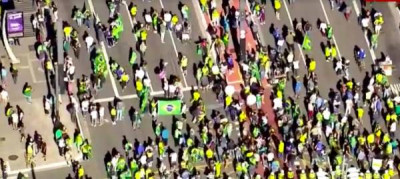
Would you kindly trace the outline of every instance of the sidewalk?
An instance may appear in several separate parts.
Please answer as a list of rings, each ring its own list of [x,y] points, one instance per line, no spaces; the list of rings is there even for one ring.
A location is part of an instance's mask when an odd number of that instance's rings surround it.
[[[44,161],[40,152],[35,158],[36,167],[47,165],[57,162],[64,161],[64,158],[59,155],[58,147],[54,138],[54,128],[60,126],[60,124],[53,124],[50,115],[44,114],[43,97],[48,94],[48,85],[43,70],[40,69],[40,63],[36,58],[35,49],[33,45],[35,42],[35,38],[31,37],[29,38],[21,38],[20,41],[21,46],[12,46],[12,48],[17,57],[22,63],[14,65],[18,68],[18,81],[15,85],[12,81],[10,71],[7,75],[5,87],[9,94],[10,103],[14,108],[18,104],[24,112],[24,116],[23,120],[25,127],[25,136],[29,135],[33,137],[35,130],[39,133],[47,144],[47,160]],[[23,170],[26,168],[25,157],[25,140],[20,143],[20,135],[18,131],[11,128],[13,127],[9,125],[4,113],[2,115],[3,119],[0,124],[0,152],[0,156],[5,162],[9,162],[11,172],[8,173],[12,175],[16,174],[20,171],[25,172],[30,172],[30,168]],[[76,127],[76,124],[70,120],[70,115],[66,107],[69,102],[66,96],[62,98],[63,103],[59,105],[60,115],[60,121],[67,129],[68,135],[73,138]],[[27,103],[22,94],[22,88],[25,82],[27,82],[33,87],[32,98],[32,104]],[[8,71],[10,62],[7,58],[1,58],[3,63]],[[73,158],[77,158],[77,152],[75,148],[73,148]],[[4,103],[0,105],[0,109],[5,109],[5,105]]]

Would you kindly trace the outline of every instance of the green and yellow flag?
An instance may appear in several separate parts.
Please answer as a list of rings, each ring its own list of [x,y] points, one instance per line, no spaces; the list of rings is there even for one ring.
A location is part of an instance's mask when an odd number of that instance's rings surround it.
[[[308,51],[312,49],[311,40],[308,34],[306,34],[303,41],[302,46],[303,49]]]
[[[158,115],[180,115],[181,113],[181,107],[182,103],[181,100],[158,100]]]

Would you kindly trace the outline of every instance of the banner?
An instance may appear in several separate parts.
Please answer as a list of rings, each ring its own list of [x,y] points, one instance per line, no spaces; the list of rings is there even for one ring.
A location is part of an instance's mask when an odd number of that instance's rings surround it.
[[[311,40],[308,34],[305,34],[304,40],[303,41],[302,46],[304,50],[309,51],[312,49]]]
[[[23,12],[11,12],[7,13],[7,29],[8,37],[22,37],[24,34],[24,25]]]
[[[181,100],[158,100],[158,107],[157,105],[158,111],[158,115],[179,115],[181,114],[181,110],[182,104]]]

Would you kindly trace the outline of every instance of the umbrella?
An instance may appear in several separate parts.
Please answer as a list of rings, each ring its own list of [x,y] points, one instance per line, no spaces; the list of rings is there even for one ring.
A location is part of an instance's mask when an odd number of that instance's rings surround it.
[[[400,96],[396,96],[393,100],[397,103],[399,103],[400,101]]]
[[[229,96],[233,95],[235,92],[235,88],[233,86],[229,85],[225,87],[225,93]]]
[[[278,161],[274,161],[273,163],[272,161],[271,170],[276,172],[277,171],[280,169],[280,166]]]
[[[165,129],[163,131],[162,129],[162,134],[161,134],[163,139],[168,139],[169,133],[169,131]]]
[[[249,95],[248,95],[246,100],[246,104],[250,106],[255,104],[256,102],[256,96],[252,94],[251,94]]]
[[[59,129],[57,129],[55,133],[55,137],[57,140],[61,138],[62,136],[62,131]]]

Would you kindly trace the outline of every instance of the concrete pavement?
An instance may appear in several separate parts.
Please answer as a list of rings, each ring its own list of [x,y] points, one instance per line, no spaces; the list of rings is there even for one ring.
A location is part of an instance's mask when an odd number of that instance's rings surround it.
[[[53,122],[51,116],[44,113],[43,97],[50,93],[54,94],[54,90],[49,88],[49,85],[46,80],[43,70],[40,70],[40,64],[36,57],[34,49],[33,52],[28,45],[20,45],[13,48],[21,61],[21,63],[15,65],[19,71],[18,74],[18,81],[14,85],[10,72],[5,80],[4,85],[9,94],[9,99],[10,105],[14,106],[19,105],[24,113],[25,136],[32,136],[36,130],[43,138],[43,141],[47,143],[47,154],[46,161],[42,160],[42,155],[39,153],[35,159],[36,166],[40,167],[54,163],[61,162],[65,163],[64,158],[59,155],[58,148],[54,138],[54,129],[61,125]],[[2,140],[1,145],[0,155],[3,160],[8,161],[10,166],[10,175],[14,175],[20,171],[29,171],[31,168],[26,168],[25,161],[25,140],[20,142],[21,137],[18,131],[11,128],[5,116],[0,128],[1,133],[0,134]],[[70,119],[70,115],[66,107],[68,103],[67,98],[63,97],[64,103],[60,104],[60,122],[68,129],[68,133],[71,137],[77,127]],[[22,95],[22,88],[25,82],[27,82],[33,87],[32,98],[32,104],[29,104]],[[34,44],[34,39],[30,38],[20,38],[21,44]],[[4,61],[3,63],[8,71],[9,65]],[[6,104],[0,104],[0,108],[4,109]],[[79,157],[75,150],[74,152],[75,157]]]
[[[306,75],[306,56],[317,59],[317,72],[320,84],[321,95],[326,98],[329,88],[334,88],[336,83],[341,77],[334,73],[332,62],[326,62],[321,44],[327,41],[317,29],[316,23],[318,18],[324,21],[329,21],[333,27],[336,44],[341,56],[351,60],[350,75],[358,81],[362,81],[365,72],[360,71],[355,63],[353,55],[353,47],[357,45],[368,50],[368,44],[365,40],[360,28],[356,23],[355,8],[354,3],[352,7],[354,11],[348,23],[344,18],[342,13],[336,10],[330,11],[329,2],[324,0],[319,1],[297,1],[293,4],[282,3],[281,16],[280,20],[276,19],[273,10],[273,6],[268,1],[266,12],[266,25],[260,25],[260,36],[265,45],[275,46],[275,42],[269,31],[271,23],[281,29],[285,25],[291,29],[294,18],[308,20],[313,26],[311,37],[313,44],[313,49],[309,52],[305,52],[296,47],[296,59],[301,61],[300,76]],[[103,160],[105,154],[114,147],[122,152],[122,136],[126,135],[132,142],[135,138],[142,141],[150,137],[154,138],[154,134],[148,132],[152,129],[150,120],[147,116],[143,121],[142,129],[133,131],[127,119],[113,127],[109,123],[97,128],[88,127],[91,135],[94,149],[94,158],[87,162],[83,162],[89,176],[96,178],[105,178],[105,168]],[[189,67],[194,63],[201,61],[200,57],[195,54],[195,47],[194,43],[181,44],[174,35],[167,32],[164,44],[161,44],[159,35],[150,32],[148,39],[148,49],[145,59],[148,64],[148,70],[154,96],[162,90],[158,78],[153,71],[161,58],[168,62],[167,73],[179,75],[183,79],[176,57],[176,52],[184,52],[189,59]],[[131,32],[130,15],[122,6],[121,13],[124,24],[124,30],[121,39],[115,47],[105,49],[108,56],[119,63],[132,75],[128,61],[130,48],[135,46],[136,42]],[[397,67],[398,62],[394,57],[399,55],[396,49],[399,42],[398,29],[388,22],[394,21],[395,17],[386,4],[377,3],[376,7],[383,12],[386,22],[383,28],[384,32],[378,46],[377,55],[380,51],[389,53]],[[138,20],[143,21],[141,14],[143,9],[152,7],[156,10],[165,9],[180,14],[177,5],[179,1],[161,2],[154,0],[150,2],[135,1],[138,6]],[[75,61],[77,69],[77,78],[82,74],[89,74],[90,65],[89,56],[82,44],[80,59]],[[123,93],[117,82],[118,95],[127,96],[124,102],[126,107],[138,105],[138,101],[134,97],[135,92],[132,83]],[[104,24],[108,19],[108,8],[103,0],[93,0],[95,12]],[[72,19],[68,17],[73,5],[84,6],[79,0],[74,0],[70,2],[60,1],[60,6],[60,14],[72,24]],[[116,94],[108,78],[106,84],[96,98],[104,104]],[[191,12],[192,40],[197,40],[197,36],[203,36],[202,29],[197,15]],[[195,85],[192,68],[189,68],[185,86],[188,91],[190,86]],[[214,96],[209,91],[202,95],[207,96],[206,103],[217,106]],[[54,176],[57,172],[50,171],[37,173],[37,176]],[[159,118],[167,126],[171,126],[171,118]],[[372,65],[373,60],[372,55],[368,53],[366,66]],[[396,71],[391,80],[396,83],[400,72]],[[68,169],[54,170],[67,175]],[[196,4],[188,3],[193,12]],[[186,102],[190,97],[190,93],[186,92]],[[84,29],[78,28],[81,35]],[[291,94],[291,89],[287,89],[287,93]],[[93,31],[89,32],[94,35]]]

